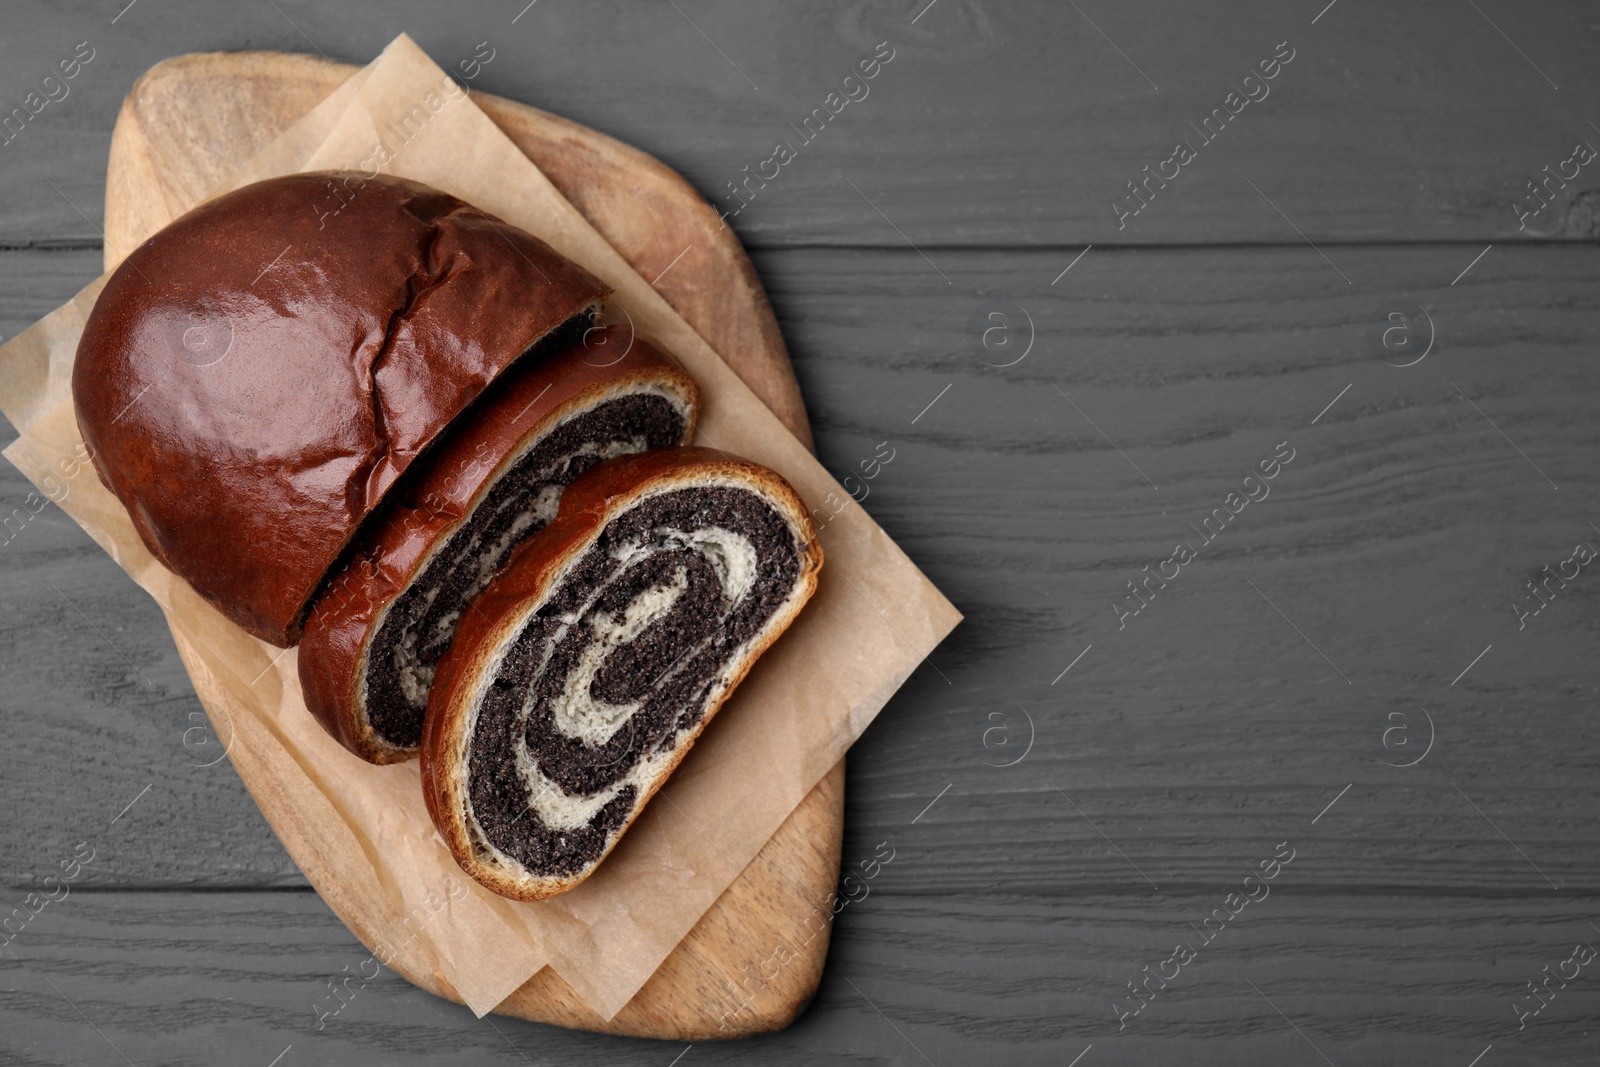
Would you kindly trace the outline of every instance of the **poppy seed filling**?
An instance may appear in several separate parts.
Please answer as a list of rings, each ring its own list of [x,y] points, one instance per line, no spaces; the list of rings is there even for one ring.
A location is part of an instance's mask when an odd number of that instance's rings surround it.
[[[447,539],[413,582],[392,602],[371,642],[365,674],[365,714],[378,738],[398,748],[415,749],[420,743],[428,693],[437,663],[451,645],[460,614],[483,589],[513,547],[554,519],[562,488],[592,466],[614,456],[670,446],[682,440],[686,420],[675,401],[658,392],[637,392],[605,401],[563,422],[537,442],[488,490],[466,520]]]
[[[467,772],[468,825],[478,850],[492,847],[538,875],[569,875],[594,864],[628,821],[638,799],[674,759],[685,734],[697,728],[712,700],[721,694],[744,646],[761,632],[796,588],[803,550],[789,521],[759,494],[746,488],[717,484],[659,491],[610,519],[597,538],[555,582],[542,603],[512,641],[472,720]]]

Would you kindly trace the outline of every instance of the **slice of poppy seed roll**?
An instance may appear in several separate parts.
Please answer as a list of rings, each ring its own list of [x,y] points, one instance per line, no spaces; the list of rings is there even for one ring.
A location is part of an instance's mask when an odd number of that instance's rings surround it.
[[[594,871],[762,653],[792,621],[815,589],[823,554],[805,506],[785,480],[764,467],[702,448],[674,448],[610,460],[568,486],[556,521],[520,546],[459,628],[455,643],[440,664],[425,724],[421,768],[425,800],[436,827],[464,871],[493,892],[518,900],[538,900],[574,888]]]
[[[693,436],[699,389],[673,358],[627,328],[595,328],[551,357],[507,372],[419,464],[361,537],[345,563],[315,601],[299,649],[299,672],[306,705],[331,735],[357,756],[380,765],[416,756],[434,668],[453,640],[458,622],[516,545],[554,519],[563,488],[582,472],[611,457],[682,444]]]

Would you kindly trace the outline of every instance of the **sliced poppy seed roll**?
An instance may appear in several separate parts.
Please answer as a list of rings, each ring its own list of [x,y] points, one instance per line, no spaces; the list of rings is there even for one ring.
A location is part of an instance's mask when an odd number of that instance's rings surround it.
[[[815,589],[823,555],[806,508],[786,481],[766,468],[707,449],[679,447],[612,460],[588,472],[566,490],[557,520],[521,546],[468,615],[440,666],[428,709],[422,752],[422,789],[433,821],[463,870],[495,893],[518,900],[538,900],[573,888],[593,872],[762,653],[793,620]]]
[[[393,763],[416,756],[434,667],[453,641],[458,622],[516,545],[554,519],[563,488],[581,473],[610,457],[685,443],[692,435],[698,407],[698,387],[671,357],[625,328],[596,328],[550,358],[509,371],[419,464],[360,539],[352,555],[316,600],[299,649],[299,672],[306,705],[323,726],[351,752],[372,763]]]

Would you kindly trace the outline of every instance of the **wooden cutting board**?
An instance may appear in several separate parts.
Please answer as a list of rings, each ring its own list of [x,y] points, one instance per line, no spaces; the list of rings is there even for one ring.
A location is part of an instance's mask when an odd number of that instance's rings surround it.
[[[500,1013],[573,1028],[681,1040],[739,1036],[789,1025],[817,989],[826,955],[827,932],[799,944],[804,922],[831,921],[830,893],[837,881],[842,832],[844,761],[813,789],[626,1007],[607,1022],[547,966],[497,1009]],[[602,134],[517,102],[474,92],[471,97],[643,277],[647,278],[803,442],[812,443],[800,392],[764,291],[734,233],[681,177],[655,159]],[[124,102],[111,141],[105,222],[105,266],[109,270],[148,236],[196,203],[234,167],[336,89],[356,68],[305,55],[248,52],[183,55],[160,63],[140,78]],[[296,826],[273,825],[281,841],[313,886],[333,885],[336,878]],[[460,1001],[448,984],[399,953],[392,968],[432,993]],[[771,978],[757,977],[778,945],[799,952]],[[245,784],[257,798],[271,783],[252,780],[257,771],[239,768]],[[360,931],[334,895],[323,896],[359,938]]]

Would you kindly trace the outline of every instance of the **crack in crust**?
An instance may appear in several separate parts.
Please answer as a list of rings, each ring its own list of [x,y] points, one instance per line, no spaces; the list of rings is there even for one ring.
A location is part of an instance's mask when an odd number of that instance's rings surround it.
[[[368,364],[366,375],[368,407],[371,413],[373,442],[366,455],[357,465],[347,484],[347,490],[352,496],[350,507],[352,513],[359,513],[365,502],[375,496],[370,480],[380,461],[389,455],[392,446],[379,375],[383,363],[392,350],[400,326],[408,321],[424,293],[445,283],[454,271],[440,271],[435,258],[442,231],[441,224],[460,209],[453,210],[432,220],[420,253],[420,263],[403,284],[400,303],[390,315],[378,349]]]

